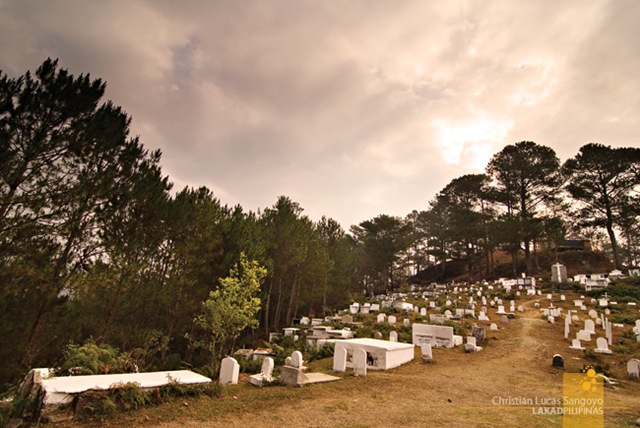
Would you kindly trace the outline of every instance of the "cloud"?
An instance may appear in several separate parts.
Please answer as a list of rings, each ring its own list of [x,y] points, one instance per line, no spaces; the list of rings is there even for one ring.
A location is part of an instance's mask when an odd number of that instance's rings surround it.
[[[633,0],[580,2],[543,0],[538,2],[306,1],[292,3],[278,0],[226,2],[113,1],[109,2],[0,0],[0,68],[15,76],[35,67],[48,56],[60,58],[60,63],[74,73],[89,72],[108,81],[107,95],[133,116],[132,129],[150,149],[162,148],[164,170],[179,187],[207,185],[227,204],[239,203],[249,211],[272,205],[281,194],[297,201],[314,220],[324,215],[338,219],[345,228],[383,213],[402,216],[413,210],[427,209],[428,201],[451,180],[463,174],[483,171],[488,159],[506,145],[528,139],[554,148],[562,159],[575,155],[579,147],[592,140],[615,145],[634,145],[639,126],[638,76],[640,53],[636,50],[640,5]]]

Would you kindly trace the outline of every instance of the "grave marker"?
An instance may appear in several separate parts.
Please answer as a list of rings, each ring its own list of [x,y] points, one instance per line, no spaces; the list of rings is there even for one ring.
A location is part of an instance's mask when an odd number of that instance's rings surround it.
[[[353,349],[353,369],[354,375],[361,376],[366,376],[367,370],[367,352],[362,349]]]
[[[552,367],[559,368],[564,368],[564,359],[560,354],[556,354],[553,356],[552,363]]]
[[[238,384],[239,370],[240,368],[238,362],[232,357],[227,357],[222,359],[219,379],[219,383],[224,386],[231,384]]]

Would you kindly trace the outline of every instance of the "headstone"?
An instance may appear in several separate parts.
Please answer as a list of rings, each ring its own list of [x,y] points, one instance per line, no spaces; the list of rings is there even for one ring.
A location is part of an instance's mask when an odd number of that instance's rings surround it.
[[[581,341],[591,341],[591,333],[585,330],[581,330],[577,332],[576,337],[578,339]]]
[[[403,326],[408,327],[410,326],[410,319],[406,318],[404,319],[403,320]]]
[[[421,308],[420,311],[420,315],[424,317],[425,316],[427,315],[427,309],[425,308]]]
[[[376,331],[374,334],[374,338],[378,340],[382,340],[383,338],[383,336],[381,332]]]
[[[232,357],[227,357],[222,359],[220,371],[219,383],[224,386],[231,384],[238,384],[239,370],[240,368],[238,362]]]
[[[387,320],[389,324],[395,324],[396,322],[397,321],[395,316],[391,315],[389,316],[388,316]]]
[[[452,312],[449,310],[445,310],[444,314],[445,318],[450,319],[452,316]]]
[[[495,323],[491,323],[493,324],[490,324],[490,330],[495,331],[499,330],[498,329],[497,325]]]
[[[398,333],[395,331],[391,331],[390,334],[389,341],[392,342],[397,342],[398,340]]]
[[[505,315],[503,315],[501,319],[501,322],[504,323],[508,323],[508,317]]]
[[[366,376],[367,370],[367,352],[362,349],[353,349],[353,369],[354,375],[361,376]]]
[[[500,305],[499,304],[497,312],[495,313],[500,314],[506,314],[506,310],[505,312],[504,306]]]
[[[272,357],[264,357],[262,366],[261,373],[249,376],[249,383],[258,386],[262,386],[266,383],[273,381],[272,374],[274,366],[274,361]]]
[[[632,359],[628,361],[627,366],[627,375],[629,379],[634,379],[640,381],[640,360],[636,359]]]
[[[521,305],[517,307],[518,312],[523,312],[524,310],[523,306]]]
[[[573,339],[572,342],[572,346],[571,344],[570,349],[572,349],[584,351],[585,349],[586,348],[582,347],[579,339]]]
[[[341,319],[342,324],[352,324],[353,322],[353,317],[350,315],[343,315]]]
[[[300,369],[303,367],[303,357],[301,352],[299,351],[294,351],[291,355],[291,366],[295,368]]]
[[[597,311],[596,311],[592,309],[593,310],[589,310],[588,314],[592,319],[596,319],[598,315],[597,316]]]
[[[284,361],[284,365],[289,366],[293,365],[292,364],[292,360],[291,356],[287,356]]]
[[[477,326],[472,326],[472,334],[475,339],[477,344],[483,344],[486,338],[486,331],[485,327]]]
[[[424,361],[428,363],[433,361],[432,347],[431,344],[426,343],[421,345],[421,350],[423,361]]]
[[[414,323],[412,327],[412,343],[417,346],[427,343],[432,345],[432,347],[441,347],[450,348],[454,346],[454,334],[453,327],[447,326],[432,325],[426,324]]]
[[[351,314],[357,314],[359,311],[360,307],[358,303],[353,303],[355,304],[350,305],[349,310]]]
[[[337,347],[334,353],[333,366],[333,372],[346,372],[347,353],[347,349],[343,347]]]
[[[593,320],[586,320],[585,323],[584,330],[592,334],[595,334],[595,324]]]
[[[377,315],[377,323],[383,323],[385,321],[386,317],[386,315],[382,313],[381,313]]]
[[[555,354],[553,357],[552,362],[552,367],[559,368],[564,368],[564,361],[563,357],[559,354]]]
[[[612,352],[608,347],[608,343],[607,339],[602,337],[598,337],[596,341],[597,347],[597,349],[594,349],[594,352],[598,353],[611,354]]]

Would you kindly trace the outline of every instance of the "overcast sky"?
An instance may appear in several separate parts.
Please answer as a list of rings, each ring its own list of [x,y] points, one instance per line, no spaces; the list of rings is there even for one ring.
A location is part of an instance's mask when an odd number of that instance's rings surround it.
[[[489,159],[506,145],[525,140],[552,147],[563,161],[575,155],[581,146],[593,141],[613,146],[640,146],[640,0],[432,1],[286,0],[227,1],[0,0],[0,70],[15,77],[40,65],[47,57],[59,58],[60,65],[75,74],[88,73],[107,81],[107,97],[122,107],[133,117],[132,130],[149,150],[162,149],[162,169],[180,191],[184,186],[208,186],[224,205],[239,204],[252,212],[273,205],[281,194],[297,201],[314,222],[325,215],[339,221],[345,229],[381,214],[404,216],[413,210],[425,210],[437,192],[462,174],[483,172]]]

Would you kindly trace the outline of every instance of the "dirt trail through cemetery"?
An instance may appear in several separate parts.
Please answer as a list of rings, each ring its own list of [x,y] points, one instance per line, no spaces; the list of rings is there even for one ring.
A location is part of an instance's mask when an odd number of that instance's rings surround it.
[[[460,347],[452,349],[434,349],[434,364],[423,364],[417,347],[414,362],[386,372],[369,371],[366,377],[355,377],[349,372],[342,375],[340,381],[295,388],[276,386],[257,388],[247,385],[245,378],[237,385],[226,388],[221,398],[190,399],[136,412],[99,425],[105,427],[126,426],[176,428],[199,427],[391,427],[395,426],[426,427],[510,427],[514,426],[541,427],[562,427],[562,416],[534,414],[531,405],[505,404],[505,398],[530,398],[538,403],[562,397],[562,377],[564,372],[579,372],[585,362],[580,351],[571,351],[563,337],[563,323],[548,324],[530,299],[524,303],[525,311],[503,325],[497,316],[489,316],[499,325],[500,331],[490,331],[487,324],[487,341],[480,352],[466,355]],[[640,417],[640,386],[624,380],[625,367],[612,363],[613,374],[622,381],[616,390],[605,390],[605,426],[624,426]],[[311,371],[331,372],[331,358],[310,364]],[[550,367],[554,353],[561,353],[565,359],[565,371]]]

